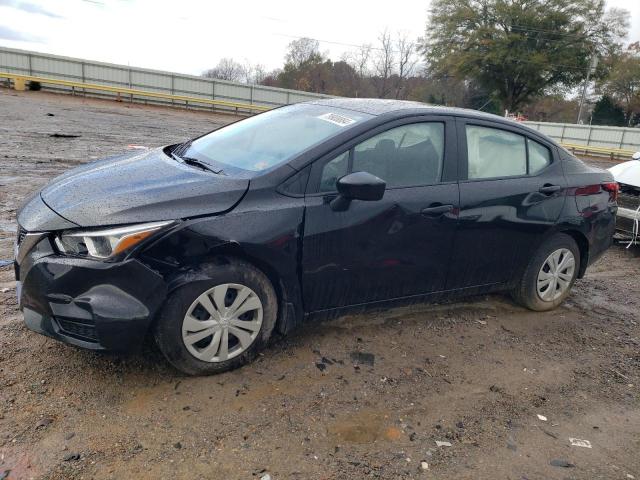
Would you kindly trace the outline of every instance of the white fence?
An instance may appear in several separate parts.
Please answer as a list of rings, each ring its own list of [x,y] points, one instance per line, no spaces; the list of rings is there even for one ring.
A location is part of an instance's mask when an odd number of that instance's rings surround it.
[[[632,128],[583,125],[526,121],[525,124],[547,135],[560,143],[579,144],[590,146],[640,151],[640,128]]]
[[[9,48],[0,46],[0,72],[53,78],[63,80],[143,90],[169,94],[245,103],[272,107],[321,98],[329,96],[313,93],[210,79],[197,76],[106,63]],[[142,100],[155,103],[173,103],[167,100],[140,97]],[[44,89],[71,90],[71,87],[53,86],[43,86]],[[91,95],[103,95],[116,96],[115,93],[93,91]]]

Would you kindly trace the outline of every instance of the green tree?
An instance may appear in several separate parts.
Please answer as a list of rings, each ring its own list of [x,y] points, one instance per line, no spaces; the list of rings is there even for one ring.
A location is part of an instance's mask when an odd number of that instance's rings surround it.
[[[633,124],[635,115],[640,112],[640,51],[636,43],[620,55],[613,56],[610,62],[611,66],[608,75],[601,83],[600,87],[602,91],[616,101],[623,107],[628,126]]]
[[[535,97],[551,91],[574,87],[584,79],[592,56],[607,53],[620,47],[619,42],[626,34],[628,26],[628,13],[615,9],[605,12],[605,0],[432,0],[423,49],[430,73],[437,75],[451,75],[477,83],[482,89],[492,94],[502,108],[515,111]]]
[[[596,125],[619,126],[623,126],[626,124],[625,115],[623,109],[614,102],[611,97],[605,95],[596,102],[592,115],[592,124]]]

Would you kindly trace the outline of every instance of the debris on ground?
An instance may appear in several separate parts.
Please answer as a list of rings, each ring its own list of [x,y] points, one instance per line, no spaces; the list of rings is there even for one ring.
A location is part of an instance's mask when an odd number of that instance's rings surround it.
[[[558,435],[538,425],[537,427],[544,433],[550,437],[556,439],[556,440],[558,439]]]
[[[354,363],[366,365],[370,366],[374,366],[375,359],[375,355],[371,353],[363,352],[351,352],[350,357]]]
[[[41,428],[46,427],[52,423],[53,421],[53,419],[49,417],[46,417],[37,422],[36,427],[37,428]]]
[[[69,134],[56,133],[48,135],[52,138],[62,138],[67,139],[80,138],[81,136],[82,135],[70,134]]]
[[[446,441],[440,441],[436,440],[435,442],[437,447],[451,447],[452,445],[450,442]]]
[[[575,465],[563,459],[553,459],[555,460],[551,460],[550,465],[552,466],[566,468],[570,468],[575,467]]]
[[[586,440],[574,438],[569,438],[569,440],[572,446],[587,448],[592,448],[592,446],[589,440]]]
[[[542,421],[547,421],[547,417],[543,415],[539,414],[537,414],[537,418]]]

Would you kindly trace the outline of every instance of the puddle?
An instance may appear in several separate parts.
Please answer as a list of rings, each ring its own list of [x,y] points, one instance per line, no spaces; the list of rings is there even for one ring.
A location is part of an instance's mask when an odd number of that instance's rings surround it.
[[[378,412],[360,412],[346,419],[336,422],[328,427],[329,434],[335,438],[338,443],[368,444],[381,440],[394,441],[400,439],[402,433],[398,428],[391,426],[387,426],[388,420],[388,415]]]

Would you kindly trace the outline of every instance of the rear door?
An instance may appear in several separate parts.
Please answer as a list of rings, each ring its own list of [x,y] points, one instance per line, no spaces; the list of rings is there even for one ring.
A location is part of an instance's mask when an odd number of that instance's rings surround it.
[[[552,228],[560,216],[565,200],[566,182],[556,148],[541,137],[527,133],[515,126],[472,119],[458,118],[457,124],[460,158],[460,212],[450,275],[446,288],[453,289],[503,283],[511,280],[518,267],[524,266],[547,231]]]
[[[456,175],[457,161],[454,120],[449,117],[421,117],[401,121],[381,127],[353,141],[314,163],[305,202],[306,206],[302,263],[303,291],[306,311],[314,311],[441,291],[445,288],[456,225],[459,196]],[[352,201],[347,211],[333,211],[329,203],[337,196],[335,185],[338,178],[352,171],[366,171],[386,180],[387,188],[380,201]]]

